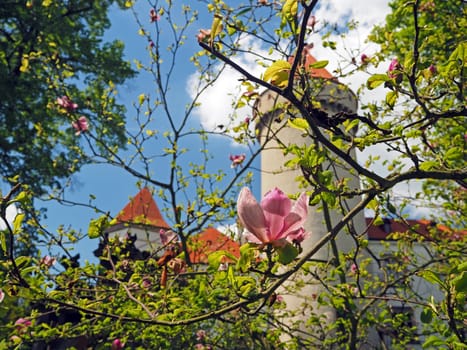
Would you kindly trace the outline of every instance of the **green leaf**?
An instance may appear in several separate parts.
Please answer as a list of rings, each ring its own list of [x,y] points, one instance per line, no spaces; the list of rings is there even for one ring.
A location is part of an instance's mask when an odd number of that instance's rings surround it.
[[[444,289],[446,289],[446,285],[445,284],[439,277],[439,276],[432,271],[428,270],[423,270],[425,271],[421,271],[419,275],[424,279],[430,283],[439,285],[441,287]]]
[[[329,61],[327,60],[320,60],[322,61],[318,61],[309,65],[309,67],[317,69],[324,68],[328,65]]]
[[[467,292],[467,271],[463,271],[461,275],[455,276],[457,277],[452,280],[453,284],[457,292],[464,293],[462,292]]]
[[[238,267],[241,271],[245,271],[250,267],[252,260],[253,260],[255,255],[255,251],[258,249],[257,245],[249,243],[246,243],[240,247],[240,258],[237,262],[237,269]]]
[[[433,316],[433,312],[430,308],[426,308],[421,312],[420,317],[421,322],[427,324],[431,323]]]
[[[462,149],[458,147],[455,147],[448,149],[443,157],[444,159],[452,161],[452,160],[463,159],[464,153]]]
[[[223,22],[222,24],[223,18],[221,15],[215,13],[214,18],[211,26],[210,41],[211,47],[216,36],[218,36],[221,32],[223,28]]]
[[[440,346],[445,344],[445,342],[436,336],[435,335],[430,335],[422,346],[423,348],[434,347]]]
[[[25,217],[25,215],[24,213],[20,213],[18,214],[17,214],[14,220],[13,225],[13,234],[15,234],[19,233],[20,229],[21,229],[21,225]]]
[[[274,62],[271,66],[267,68],[264,74],[263,79],[268,82],[271,82],[271,84],[281,87],[285,87],[287,84],[289,76],[289,73],[291,66],[289,62],[283,60],[279,60]]]
[[[298,0],[286,0],[286,1],[282,7],[281,12],[281,16],[282,18],[281,23],[281,27],[283,27],[288,22],[293,32],[296,29],[294,24],[298,11]]]
[[[109,225],[108,218],[107,214],[102,216],[96,219],[91,220],[88,230],[88,235],[90,239],[99,238],[104,231]]]
[[[226,261],[235,262],[237,261],[236,257],[230,253],[226,251],[222,250],[218,250],[209,254],[208,258],[208,262],[209,266],[214,268],[216,270],[218,269],[221,263],[225,263]]]
[[[398,95],[397,91],[392,91],[388,92],[385,99],[387,104],[392,108],[393,108],[397,100],[398,96]]]
[[[419,165],[420,170],[427,171],[429,171],[438,167],[439,166],[439,162],[437,161],[426,161]]]
[[[309,130],[309,125],[305,118],[294,118],[292,119],[288,119],[287,124],[288,122],[288,125],[296,129],[300,130],[305,131]]]
[[[391,79],[385,74],[376,74],[372,76],[367,80],[367,87],[370,89],[374,89],[383,83],[388,81]]]
[[[298,249],[293,245],[291,243],[287,243],[285,246],[277,249],[278,255],[278,261],[282,264],[286,265],[293,261],[298,255],[299,253]]]
[[[2,250],[3,253],[6,253],[7,249],[7,245],[5,233],[6,232],[2,231],[0,233],[0,246]]]

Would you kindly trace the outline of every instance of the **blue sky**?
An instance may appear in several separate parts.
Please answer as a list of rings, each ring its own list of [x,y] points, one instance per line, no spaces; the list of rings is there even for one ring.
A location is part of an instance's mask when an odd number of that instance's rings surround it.
[[[96,197],[94,204],[98,207],[114,216],[126,205],[130,197],[137,193],[136,179],[121,169],[106,165],[93,165],[85,167],[73,177],[73,183],[66,193],[66,199],[77,202],[88,202],[91,194]],[[345,45],[339,45],[342,49],[332,53],[320,45],[319,38],[314,37],[315,45],[313,54],[319,59],[326,59],[330,60],[329,71],[336,67],[337,62],[349,52],[348,48],[354,47],[370,55],[375,48],[364,43],[364,39],[373,25],[382,21],[388,10],[386,0],[374,0],[370,6],[365,0],[347,2],[335,0],[328,2],[326,7],[318,9],[316,15],[319,21],[329,19],[343,23],[347,19],[353,17],[358,19],[362,25],[358,32],[347,38]],[[182,113],[190,95],[190,87],[188,83],[193,77],[195,70],[188,57],[199,49],[195,36],[199,28],[210,28],[212,17],[205,10],[200,15],[199,20],[187,34],[184,50],[176,67],[174,78],[170,84],[170,108],[176,113]],[[197,127],[201,124],[208,128],[224,123],[231,110],[230,103],[232,99],[230,95],[238,92],[233,83],[240,77],[232,71],[227,71],[213,88],[206,91],[202,107],[189,121]],[[139,27],[130,11],[113,10],[111,14],[112,26],[105,36],[108,40],[119,39],[125,43],[126,60],[133,62],[136,58],[144,64],[149,62],[147,50],[148,42],[146,38],[138,34]],[[46,203],[48,210],[46,223],[52,232],[60,225],[86,231],[90,220],[100,215],[87,208],[76,206],[64,206],[54,203]],[[134,121],[135,111],[132,105],[143,92],[154,98],[154,82],[152,76],[143,73],[119,88],[118,100],[126,105],[128,110],[127,116],[128,128],[135,129]],[[235,145],[227,139],[211,138],[209,148],[213,154],[212,169],[222,169],[228,174],[234,171],[230,167],[229,154],[248,153],[246,149]],[[135,8],[144,27],[155,36],[155,30],[149,22],[149,13],[150,7],[146,1],[138,1]],[[93,258],[92,251],[97,247],[97,241],[84,240],[75,247],[84,259]],[[168,165],[161,159],[156,159],[153,167],[154,177],[166,175]],[[239,62],[257,74],[262,74],[256,63],[245,55],[237,58]],[[159,23],[161,30],[161,43],[165,42],[165,35],[170,36],[170,31],[163,19]],[[187,161],[195,160],[199,152],[200,145],[194,142],[190,155],[186,157]],[[365,81],[366,77],[362,76],[346,83],[354,87]],[[164,132],[164,122],[157,122],[152,127]],[[154,142],[151,149],[146,149],[147,153],[156,152],[160,144]],[[255,194],[259,196],[259,181],[255,181],[253,188]],[[240,117],[247,115],[250,111],[242,111]],[[162,210],[162,203],[155,198]],[[257,159],[255,166],[260,167]]]
[[[93,204],[102,210],[107,211],[114,217],[126,205],[131,197],[137,194],[136,178],[119,168],[108,165],[99,164],[86,166],[72,178],[72,184],[65,194],[66,199],[79,203],[88,203],[91,195],[95,197]],[[195,25],[187,35],[187,43],[183,48],[184,52],[179,58],[176,73],[170,83],[170,94],[169,107],[176,117],[184,112],[185,104],[190,100],[187,85],[190,76],[196,72],[195,68],[189,60],[189,56],[200,49],[195,36],[200,27],[209,27],[211,19],[206,16],[206,23],[200,22],[199,27]],[[148,42],[146,38],[138,34],[139,28],[131,12],[115,9],[111,14],[112,26],[105,36],[109,40],[117,39],[122,40],[125,44],[126,59],[133,63],[135,59],[147,65],[150,61],[147,50]],[[96,213],[91,209],[80,206],[66,206],[53,202],[45,203],[48,211],[45,223],[52,232],[61,225],[86,232],[90,220],[101,215]],[[136,78],[119,87],[118,100],[127,106],[127,127],[132,131],[137,131],[137,126],[134,121],[136,113],[133,105],[141,93],[155,97],[153,76],[142,71]],[[209,149],[213,157],[210,163],[211,170],[222,169],[231,176],[236,170],[230,168],[229,154],[245,153],[246,149],[233,145],[231,141],[225,138],[214,137],[209,140]],[[157,119],[157,114],[150,128],[159,130],[159,140],[150,143],[145,150],[145,154],[160,153],[164,144],[162,135],[167,125],[167,121]],[[92,252],[97,246],[98,241],[85,239],[72,248],[81,254],[82,259],[94,259]],[[199,150],[202,146],[197,139],[192,138],[187,140],[184,146],[192,150],[183,157],[187,162],[201,160]],[[156,158],[152,167],[153,177],[167,178],[169,165],[164,158]],[[140,2],[136,9],[145,28],[154,35],[154,27],[150,24],[148,15],[150,7],[144,2]],[[201,124],[200,119],[194,115],[190,121],[193,128],[199,128]],[[164,19],[159,22],[162,28],[160,35],[170,35],[170,31],[164,27]],[[155,196],[156,201],[162,210],[164,204]],[[255,192],[259,193],[259,182],[255,182]],[[132,154],[132,150],[128,150],[127,154]],[[256,160],[255,167],[260,166]],[[162,45],[167,44],[161,39]]]

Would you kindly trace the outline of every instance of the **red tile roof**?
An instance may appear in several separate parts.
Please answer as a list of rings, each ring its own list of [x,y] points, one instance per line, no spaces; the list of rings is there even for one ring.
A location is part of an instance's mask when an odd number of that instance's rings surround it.
[[[448,238],[454,240],[459,240],[467,236],[467,231],[454,230],[444,225],[438,224],[432,221],[426,220],[414,220],[408,219],[403,222],[392,219],[383,219],[383,225],[373,225],[374,218],[365,218],[368,229],[367,234],[369,240],[390,240],[395,238],[391,238],[390,234],[397,233],[404,233],[409,231],[419,235],[423,236],[427,239],[432,240],[436,236],[439,238],[444,239]]]
[[[116,218],[117,223],[128,223],[146,225],[154,226],[159,228],[170,229],[170,227],[163,218],[159,209],[152,196],[151,192],[147,188],[143,188],[123,209]]]
[[[193,263],[207,263],[209,254],[220,250],[227,251],[237,258],[240,258],[240,248],[239,244],[223,234],[216,229],[211,227],[209,227],[204,231],[191,239],[190,261]]]

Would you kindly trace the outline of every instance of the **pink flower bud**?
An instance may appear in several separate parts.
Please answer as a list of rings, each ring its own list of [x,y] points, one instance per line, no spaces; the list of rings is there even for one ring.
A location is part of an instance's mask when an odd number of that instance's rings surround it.
[[[151,9],[149,14],[150,16],[150,22],[152,23],[158,21],[160,19],[160,15],[157,13],[155,9]]]
[[[120,350],[124,348],[124,343],[121,342],[120,339],[116,338],[118,339],[116,339],[112,342],[111,349],[114,350]]]
[[[239,155],[230,155],[229,159],[232,161],[231,166],[231,168],[236,168],[236,167],[241,165],[244,161],[246,159],[246,155],[245,154],[241,154]]]
[[[362,54],[360,58],[361,59],[361,63],[364,64],[368,63],[369,62],[369,58],[366,54]]]

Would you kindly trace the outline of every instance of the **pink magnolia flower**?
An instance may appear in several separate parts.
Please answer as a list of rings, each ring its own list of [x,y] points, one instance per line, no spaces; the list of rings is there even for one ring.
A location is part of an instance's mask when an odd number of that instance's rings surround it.
[[[151,9],[150,12],[150,22],[152,23],[158,21],[160,19],[160,15],[157,13],[155,9]]]
[[[198,42],[200,42],[204,40],[207,37],[211,35],[211,30],[209,29],[200,29],[199,34],[198,32],[197,38]]]
[[[401,73],[394,72],[401,69],[402,68],[400,64],[399,63],[397,58],[394,58],[390,63],[388,70],[388,74],[390,78],[396,78],[401,75],[399,74]]]
[[[259,244],[270,244],[276,247],[283,247],[289,242],[302,242],[309,234],[302,228],[308,213],[308,196],[303,192],[294,204],[280,189],[276,188],[266,194],[260,203],[258,203],[249,189],[245,187],[240,192],[237,203],[237,210],[240,221],[246,230],[246,238],[249,242]]]
[[[0,303],[4,300],[5,294],[3,291],[3,290],[0,289]]]
[[[232,163],[231,164],[231,168],[235,168],[243,163],[246,158],[246,155],[244,154],[240,154],[242,155],[230,155],[229,159],[230,159]]]
[[[178,241],[178,237],[176,233],[175,232],[171,230],[167,230],[161,229],[159,232],[162,245],[165,246],[169,244],[170,243],[175,243]]]
[[[56,98],[58,99],[56,100],[58,105],[68,110],[69,111],[73,111],[77,109],[78,107],[78,105],[71,100],[68,96],[65,95],[61,97]]]
[[[116,339],[112,342],[111,349],[114,350],[120,350],[124,348],[124,343],[122,343],[120,339],[116,338],[118,339]]]
[[[85,132],[88,131],[89,127],[88,121],[87,121],[86,117],[82,116],[78,118],[78,120],[72,122],[72,127],[76,130],[75,135],[77,135],[77,136],[81,134],[81,132]]]
[[[20,318],[15,321],[16,330],[21,333],[25,333],[28,327],[32,325],[32,323],[31,321],[24,318]]]
[[[55,264],[56,260],[56,259],[47,255],[48,256],[44,256],[40,261],[40,264],[46,266],[48,268],[49,268]]]

